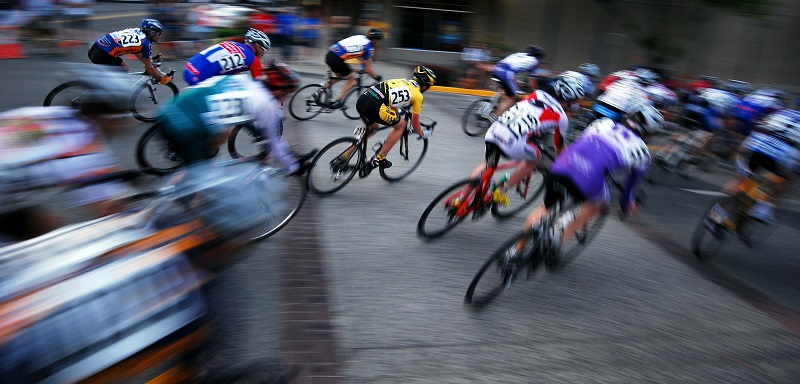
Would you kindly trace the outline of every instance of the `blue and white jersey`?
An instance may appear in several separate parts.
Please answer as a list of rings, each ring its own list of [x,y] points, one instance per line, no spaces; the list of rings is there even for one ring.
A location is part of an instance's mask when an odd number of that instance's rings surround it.
[[[200,52],[191,58],[185,65],[183,76],[187,84],[191,86],[214,76],[227,75],[234,74],[250,70],[253,78],[261,76],[262,72],[261,63],[259,58],[255,54],[250,46],[246,44],[230,41],[227,41],[214,45]]]
[[[495,67],[495,72],[504,71],[509,71],[515,74],[527,71],[530,76],[534,76],[539,63],[538,59],[525,53],[520,52],[509,55],[497,63]]]
[[[344,60],[358,58],[363,61],[369,60],[374,55],[374,47],[370,39],[363,35],[354,35],[339,41],[331,46],[329,50]]]
[[[96,46],[103,51],[114,57],[119,57],[128,54],[140,54],[145,58],[150,58],[152,53],[151,44],[144,33],[138,28],[131,28],[109,33],[104,35],[95,41]]]
[[[767,123],[761,125],[761,129],[756,130],[752,133],[743,141],[742,146],[747,149],[766,155],[788,169],[797,174],[800,174],[800,151],[798,148],[800,141],[800,111],[790,110],[782,110],[769,115],[764,119]]]

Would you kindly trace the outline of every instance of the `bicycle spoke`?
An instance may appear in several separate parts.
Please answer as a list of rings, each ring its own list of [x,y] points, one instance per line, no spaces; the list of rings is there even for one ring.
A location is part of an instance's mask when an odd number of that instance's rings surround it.
[[[355,150],[346,160],[344,153],[356,143],[356,139],[349,137],[344,137],[331,142],[319,151],[312,163],[307,175],[308,186],[311,191],[319,195],[324,195],[333,193],[344,187],[354,176],[358,170],[358,166],[363,163],[363,154],[360,149]]]

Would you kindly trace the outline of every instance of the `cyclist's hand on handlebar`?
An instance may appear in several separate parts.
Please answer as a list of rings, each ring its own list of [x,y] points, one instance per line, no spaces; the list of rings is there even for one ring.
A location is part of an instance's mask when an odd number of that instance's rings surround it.
[[[423,129],[423,135],[418,138],[419,140],[423,139],[427,139],[432,136],[433,129]]]
[[[383,77],[379,75],[372,78],[377,82],[381,82],[383,78]]]
[[[164,85],[165,85],[172,81],[172,79],[170,77],[166,76],[162,76],[162,77],[159,82]]]

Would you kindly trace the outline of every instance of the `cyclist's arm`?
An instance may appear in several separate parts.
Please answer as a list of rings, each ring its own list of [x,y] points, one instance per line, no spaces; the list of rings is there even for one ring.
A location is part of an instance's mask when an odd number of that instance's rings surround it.
[[[138,53],[134,55],[144,64],[146,73],[155,79],[160,82],[165,75],[159,71],[154,65],[151,58],[144,58],[142,54]]]
[[[259,78],[263,75],[262,66],[262,65],[259,58],[255,57],[249,68],[251,75],[254,79],[258,79]]]
[[[375,80],[378,76],[374,71],[372,68],[372,58],[365,60],[362,62],[364,70]]]
[[[424,134],[420,122],[420,115],[418,114],[412,114],[411,121],[412,126],[416,134],[417,133],[421,138]]]
[[[647,166],[635,168],[631,168],[630,172],[623,185],[620,196],[620,207],[625,215],[630,215],[639,211],[636,199],[636,191],[643,180],[649,169],[649,163]]]

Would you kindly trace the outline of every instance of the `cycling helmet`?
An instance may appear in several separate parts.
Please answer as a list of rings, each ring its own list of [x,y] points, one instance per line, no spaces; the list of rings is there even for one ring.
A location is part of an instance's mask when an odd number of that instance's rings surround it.
[[[725,85],[725,89],[731,92],[739,94],[744,94],[749,93],[753,91],[753,87],[748,82],[737,80],[729,79]]]
[[[563,74],[558,76],[556,80],[553,84],[553,90],[556,96],[560,98],[561,100],[571,102],[581,99],[586,95],[581,80],[574,76],[566,75]]]
[[[367,37],[370,39],[381,40],[384,38],[383,34],[380,30],[376,29],[370,29],[368,33],[367,32]]]
[[[279,99],[280,99],[289,94],[293,93],[299,88],[301,81],[299,74],[293,69],[284,63],[278,62],[273,62],[269,67],[264,70],[264,77],[262,80],[266,87]]]
[[[251,28],[245,33],[245,37],[244,41],[247,43],[253,43],[259,45],[265,49],[265,50],[269,50],[271,46],[270,40],[266,33],[256,29]]]
[[[636,125],[635,129],[641,133],[652,134],[663,130],[664,126],[664,119],[661,113],[653,106],[645,102],[641,102],[634,107],[629,115],[629,120]]]
[[[634,71],[636,75],[638,80],[642,84],[647,85],[651,85],[660,82],[660,76],[655,72],[651,70],[644,68],[638,68]]]
[[[414,71],[413,74],[415,78],[421,85],[425,85],[430,86],[434,85],[436,81],[436,76],[432,70],[424,66],[417,66]]]
[[[800,111],[792,110],[780,110],[769,115],[762,120],[758,127],[761,131],[786,142],[796,147],[800,145]]]
[[[538,58],[542,58],[546,55],[545,51],[542,47],[535,45],[529,45],[527,48],[527,54],[534,57]]]
[[[596,64],[590,63],[583,63],[585,64],[581,64],[578,68],[580,72],[586,75],[591,77],[595,77],[600,75],[600,68]]]
[[[151,32],[162,33],[164,30],[164,26],[158,20],[154,19],[146,19],[148,18],[142,20],[140,29],[144,32]]]

